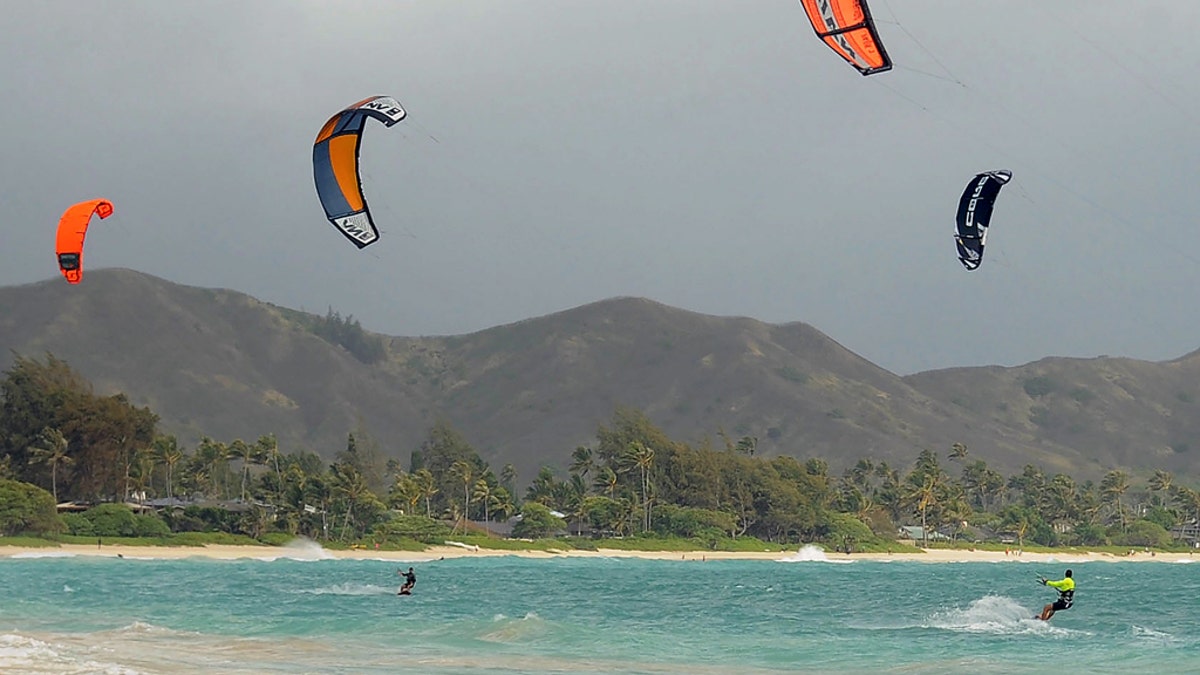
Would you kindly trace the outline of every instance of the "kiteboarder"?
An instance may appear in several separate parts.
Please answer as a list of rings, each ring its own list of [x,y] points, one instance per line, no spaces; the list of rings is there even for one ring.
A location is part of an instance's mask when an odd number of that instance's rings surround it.
[[[401,570],[398,570],[397,574],[403,576],[405,580],[398,592],[398,595],[411,595],[411,591],[416,582],[416,577],[413,569],[411,566],[406,573]]]
[[[1059,593],[1059,597],[1055,602],[1045,605],[1040,615],[1035,618],[1047,621],[1053,616],[1055,612],[1070,609],[1073,604],[1073,597],[1075,585],[1072,575],[1072,571],[1068,568],[1063,579],[1058,581],[1050,581],[1039,575],[1040,584],[1055,588]]]

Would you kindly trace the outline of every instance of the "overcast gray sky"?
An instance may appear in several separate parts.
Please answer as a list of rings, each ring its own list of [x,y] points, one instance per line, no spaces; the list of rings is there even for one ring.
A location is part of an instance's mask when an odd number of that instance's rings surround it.
[[[85,268],[127,267],[188,285],[231,288],[288,307],[353,314],[369,329],[395,335],[461,334],[621,295],[640,296],[698,312],[810,323],[854,351],[899,374],[957,365],[1018,364],[1051,355],[1170,359],[1200,347],[1200,252],[1195,247],[1200,128],[1200,1],[1182,0],[1014,0],[996,3],[931,0],[870,0],[895,71],[863,78],[817,39],[796,0],[601,0],[161,1],[44,0],[7,7],[0,28],[0,126],[2,210],[0,214],[0,286],[56,278],[52,236],[62,210],[75,201],[102,196],[115,202],[115,215],[90,229]],[[352,101],[381,93],[401,100],[411,116],[390,130],[370,121],[362,145],[363,186],[383,238],[360,252],[326,222],[313,187],[310,144],[325,119]],[[951,232],[958,195],[975,172],[1004,168],[1015,174],[998,199],[983,266],[967,273],[957,261]]]

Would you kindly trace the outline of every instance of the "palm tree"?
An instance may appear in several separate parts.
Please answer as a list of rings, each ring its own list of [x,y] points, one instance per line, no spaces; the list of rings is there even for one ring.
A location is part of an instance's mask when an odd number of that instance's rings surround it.
[[[1122,532],[1126,532],[1126,523],[1124,510],[1120,500],[1129,487],[1129,475],[1122,471],[1114,470],[1107,473],[1100,486],[1103,495],[1114,503],[1122,528]]]
[[[406,506],[405,513],[412,514],[423,496],[416,480],[412,475],[402,472],[396,476],[389,494],[389,504],[393,506],[400,505]]]
[[[510,495],[516,494],[516,488],[517,472],[514,466],[510,463],[506,463],[502,469],[500,476],[501,486],[507,489]]]
[[[254,453],[252,448],[240,439],[236,439],[227,447],[227,457],[232,460],[238,460],[241,464],[240,470],[241,476],[240,501],[246,502],[246,488],[249,475],[249,466]]]
[[[470,518],[471,488],[475,480],[475,467],[469,462],[465,460],[456,460],[449,468],[451,474],[457,477],[463,482],[464,490],[464,508],[462,514],[464,533],[466,530],[466,520]],[[457,530],[457,522],[455,527]]]
[[[258,454],[266,462],[273,465],[277,476],[279,489],[282,489],[283,480],[280,468],[280,453],[277,440],[274,434],[268,434],[259,437],[257,444]]]
[[[482,503],[484,507],[484,517],[485,529],[487,528],[487,524],[490,519],[490,499],[492,495],[492,488],[485,479],[481,478],[475,482],[473,494],[474,499]]]
[[[1010,529],[1017,535],[1018,545],[1022,550],[1024,537],[1031,525],[1031,520],[1028,507],[1014,505],[1007,508],[1004,512],[1001,527]]]
[[[578,474],[572,474],[570,480],[563,484],[565,494],[563,499],[568,518],[576,524],[576,535],[580,535],[582,525],[586,512],[585,507],[588,491],[588,487],[582,476]]]
[[[607,494],[609,498],[614,498],[615,491],[619,485],[619,478],[615,471],[610,467],[604,465],[599,471],[593,483],[598,490]]]
[[[184,457],[184,453],[178,446],[177,439],[173,436],[160,436],[155,439],[152,445],[158,456],[159,460],[166,469],[165,474],[167,498],[173,500],[174,468]]]
[[[751,457],[755,454],[758,442],[757,437],[751,436],[743,436],[736,444],[735,448],[737,452]]]
[[[543,465],[527,489],[525,501],[535,501],[551,508],[556,508],[555,499],[557,483],[551,468]]]
[[[68,455],[68,442],[58,428],[45,427],[37,439],[37,444],[27,448],[30,454],[29,463],[42,463],[50,465],[52,484],[52,493],[56,504],[58,503],[57,486],[57,473],[60,466],[66,467],[71,465],[75,460]]]
[[[139,503],[143,500],[147,489],[153,490],[152,480],[157,461],[157,457],[153,447],[143,447],[133,450],[134,486],[134,491],[138,496]]]
[[[1156,493],[1160,492],[1165,493],[1170,492],[1173,482],[1173,475],[1169,472],[1161,470],[1156,470],[1148,482],[1150,491]],[[1160,507],[1164,501],[1162,497],[1156,495],[1155,501]]]
[[[432,517],[431,504],[432,497],[439,492],[436,482],[432,473],[427,468],[420,468],[413,475],[416,484],[422,499],[425,501],[427,517]]]
[[[653,449],[638,441],[633,441],[627,451],[627,460],[640,471],[643,515],[643,530],[647,532],[650,528],[651,515],[650,508],[650,484],[649,475],[652,468],[655,454]]]
[[[595,463],[592,450],[585,446],[579,446],[572,452],[572,462],[569,468],[570,473],[576,473],[585,478],[591,471],[595,469]]]
[[[501,486],[496,488],[493,492],[490,498],[489,503],[492,513],[500,519],[506,520],[512,516],[516,509],[516,507],[508,490]]]
[[[196,463],[196,482],[204,491],[207,497],[212,498],[217,496],[209,491],[215,489],[218,477],[221,473],[226,459],[226,449],[225,445],[208,437],[202,437],[196,449],[195,457]]]
[[[968,454],[968,450],[966,445],[960,442],[952,444],[949,454],[949,459],[954,460],[965,460]]]
[[[346,531],[351,521],[354,506],[370,492],[364,478],[357,468],[347,462],[333,466],[335,482],[333,489],[334,493],[346,500],[346,508],[341,536],[342,541],[346,539]]]
[[[920,485],[910,485],[906,494],[907,501],[914,504],[920,511],[921,519],[923,548],[928,546],[927,511],[938,503],[938,493],[940,488],[939,473],[927,473]]]

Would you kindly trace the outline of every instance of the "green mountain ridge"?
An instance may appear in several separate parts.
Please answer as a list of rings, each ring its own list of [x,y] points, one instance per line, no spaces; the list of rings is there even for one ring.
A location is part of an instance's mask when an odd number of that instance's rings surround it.
[[[383,349],[370,359],[321,335],[322,317],[265,303],[239,292],[183,286],[132,270],[93,270],[79,287],[56,280],[0,289],[0,366],[9,367],[14,353],[33,357],[52,352],[93,382],[97,393],[121,392],[160,415],[160,429],[191,445],[203,434],[225,441],[276,433],[283,451],[310,449],[330,459],[356,429],[367,430],[385,453],[406,461],[438,418],[451,422],[493,467],[512,462],[526,479],[544,463],[563,468],[576,445],[589,445],[619,405],[639,409],[673,438],[699,444],[755,436],[758,454],[825,458],[836,471],[865,456],[907,467],[923,447],[945,452],[954,443],[966,443],[970,454],[1009,474],[1029,463],[1089,479],[1117,467],[1137,472],[1164,469],[1186,477],[1200,475],[1200,351],[1164,363],[1118,358],[1049,358],[1021,366],[953,368],[900,377],[871,363],[805,323],[769,324],[743,317],[718,317],[681,310],[641,298],[614,298],[465,335],[428,337],[381,336],[350,327],[351,334]]]

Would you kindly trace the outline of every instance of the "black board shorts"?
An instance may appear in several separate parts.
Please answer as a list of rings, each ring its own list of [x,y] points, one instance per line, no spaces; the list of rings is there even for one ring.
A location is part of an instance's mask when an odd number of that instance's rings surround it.
[[[1070,609],[1074,601],[1068,601],[1060,598],[1053,603],[1052,607],[1054,611],[1060,611]]]

